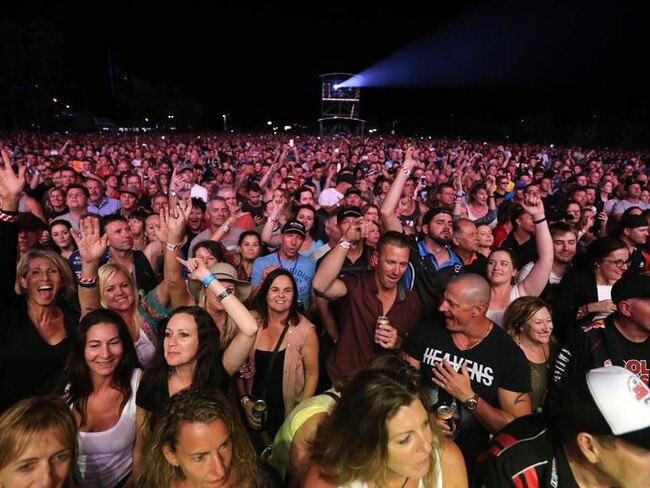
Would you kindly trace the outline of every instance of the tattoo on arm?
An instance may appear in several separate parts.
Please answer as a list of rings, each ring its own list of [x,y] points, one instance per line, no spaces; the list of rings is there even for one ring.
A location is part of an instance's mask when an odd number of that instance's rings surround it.
[[[528,398],[528,394],[526,393],[519,393],[514,400],[513,404],[516,405],[520,403],[526,402]]]

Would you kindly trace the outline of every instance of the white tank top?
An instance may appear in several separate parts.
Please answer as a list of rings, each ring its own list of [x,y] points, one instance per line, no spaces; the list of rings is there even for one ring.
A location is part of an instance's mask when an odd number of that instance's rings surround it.
[[[136,430],[136,407],[135,400],[141,374],[141,369],[135,369],[131,379],[131,397],[125,405],[116,424],[108,430],[100,432],[78,432],[78,444],[79,450],[76,469],[79,488],[106,488],[113,487],[130,473],[132,469],[133,448]]]
[[[140,363],[143,367],[146,367],[152,359],[156,350],[155,346],[144,332],[140,329],[138,340],[134,344],[136,351],[137,356]]]

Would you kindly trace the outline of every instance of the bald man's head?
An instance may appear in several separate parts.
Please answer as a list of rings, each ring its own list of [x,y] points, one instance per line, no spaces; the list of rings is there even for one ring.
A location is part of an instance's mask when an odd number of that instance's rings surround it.
[[[450,286],[454,286],[455,290],[460,291],[460,295],[470,303],[473,305],[484,304],[489,304],[491,297],[490,286],[487,280],[478,274],[465,273],[457,276],[447,285]]]

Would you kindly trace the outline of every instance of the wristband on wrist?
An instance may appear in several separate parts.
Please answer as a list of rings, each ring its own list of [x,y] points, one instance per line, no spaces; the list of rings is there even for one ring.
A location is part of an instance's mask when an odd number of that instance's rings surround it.
[[[95,284],[97,280],[97,276],[96,276],[92,278],[84,278],[80,276],[78,279],[78,283],[81,285],[91,285]]]
[[[217,301],[220,302],[226,298],[227,297],[231,295],[231,291],[227,289],[226,289],[216,297]]]
[[[18,212],[16,211],[17,212],[4,211],[0,210],[0,220],[1,220],[5,222],[13,222],[17,221],[18,217]]]
[[[534,224],[538,224],[543,222],[546,221],[546,217],[543,217],[537,220],[533,220]]]
[[[201,281],[203,285],[203,286],[207,288],[212,282],[212,281],[216,280],[216,276],[214,274],[210,273],[210,274],[203,278]]]
[[[181,248],[181,244],[172,244],[168,242],[167,244],[166,242],[166,248],[167,250],[172,252],[177,251]]]
[[[412,171],[411,169],[407,168],[402,168],[401,167],[400,172],[404,174],[408,177],[409,177]]]
[[[228,225],[224,224],[219,228],[224,232],[227,233],[230,229],[230,227]]]
[[[240,402],[243,407],[246,403],[247,403],[251,401],[249,396],[247,394],[240,396]]]
[[[346,250],[349,250],[352,246],[352,242],[343,239],[339,241],[339,246]]]

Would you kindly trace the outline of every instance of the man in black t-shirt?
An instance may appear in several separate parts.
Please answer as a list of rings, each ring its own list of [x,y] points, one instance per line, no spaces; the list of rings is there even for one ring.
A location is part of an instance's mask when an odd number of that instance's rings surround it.
[[[450,281],[445,290],[439,309],[444,317],[444,323],[424,322],[415,328],[407,338],[404,348],[405,358],[415,367],[421,371],[423,386],[429,390],[431,405],[437,403],[439,395],[451,396],[457,408],[456,419],[456,441],[462,451],[470,474],[478,454],[486,447],[490,435],[499,431],[515,418],[531,413],[530,395],[531,387],[530,367],[522,351],[505,332],[486,317],[486,313],[490,299],[490,288],[488,282],[477,274],[462,274]],[[453,434],[444,422],[438,422],[440,429],[449,435]]]
[[[571,377],[597,367],[615,365],[624,367],[640,378],[647,386],[650,382],[650,276],[643,274],[634,274],[620,279],[612,286],[611,297],[618,310],[601,321],[597,321],[579,330],[573,338],[559,353],[555,363],[549,393],[549,402],[553,401],[559,388]]]

